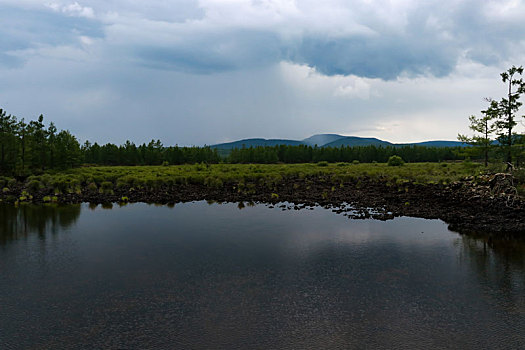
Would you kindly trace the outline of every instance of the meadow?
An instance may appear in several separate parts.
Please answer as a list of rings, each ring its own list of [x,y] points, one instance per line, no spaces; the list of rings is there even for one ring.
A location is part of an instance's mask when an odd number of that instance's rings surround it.
[[[215,188],[219,188],[226,184],[265,186],[269,188],[287,179],[323,178],[335,183],[342,183],[366,178],[371,180],[396,184],[402,184],[408,182],[420,184],[447,184],[469,176],[478,176],[486,171],[480,164],[471,162],[437,163],[408,163],[398,166],[390,166],[385,163],[334,163],[320,162],[301,164],[203,164],[164,166],[103,166],[81,167],[63,171],[52,171],[39,175],[30,176],[22,184],[10,178],[0,178],[0,187],[7,193],[11,187],[22,186],[29,193],[45,189],[52,190],[55,194],[79,192],[84,189],[97,190],[103,193],[118,189],[147,189],[152,190],[157,188],[191,184]]]

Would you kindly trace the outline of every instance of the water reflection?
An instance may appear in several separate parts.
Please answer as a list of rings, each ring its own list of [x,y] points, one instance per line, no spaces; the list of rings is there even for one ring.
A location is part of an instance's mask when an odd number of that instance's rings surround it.
[[[0,205],[0,245],[4,245],[11,241],[29,237],[31,235],[37,235],[44,240],[46,234],[54,234],[58,233],[60,229],[66,229],[75,223],[79,217],[81,212],[81,205],[44,205],[40,206],[30,205],[22,205],[18,207],[10,205]]]
[[[178,204],[174,207],[137,204],[107,206],[0,207],[0,237],[5,249],[0,249],[0,348],[73,348],[81,342],[85,348],[271,348],[288,349],[311,348],[518,348],[525,343],[525,245],[518,241],[498,241],[457,235],[448,231],[441,221],[405,218],[384,222],[372,220],[351,220],[324,209],[282,211],[247,202],[222,204],[198,202]],[[69,233],[37,244],[25,244],[24,237],[53,235],[67,228]]]
[[[497,290],[497,294],[498,300],[493,300],[509,311],[525,314],[525,241],[517,239],[503,239],[499,240],[485,237],[477,237],[463,236],[460,238],[459,251],[460,262],[467,264],[475,272],[481,286],[484,290],[487,297],[494,297],[494,291]]]

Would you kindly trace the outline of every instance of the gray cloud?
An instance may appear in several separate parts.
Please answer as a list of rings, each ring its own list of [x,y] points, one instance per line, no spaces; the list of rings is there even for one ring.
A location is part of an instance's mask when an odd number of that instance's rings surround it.
[[[0,53],[0,67],[3,66],[7,68],[19,68],[23,66],[23,60],[15,56],[3,53]]]
[[[417,75],[432,74],[436,76],[443,76],[449,74],[455,67],[458,53],[445,46],[439,46],[435,43],[423,43],[417,46],[412,42],[395,37],[382,37],[380,42],[363,38],[332,41],[320,40],[316,38],[308,38],[303,41],[301,47],[291,55],[291,61],[308,65],[314,67],[320,72],[326,75],[347,75],[351,74],[363,77],[389,79],[394,79],[404,72]]]
[[[164,44],[160,46],[139,46],[133,49],[132,53],[139,63],[148,67],[205,74],[238,69],[243,69],[274,64],[282,59],[282,54],[278,39],[274,33],[249,31],[245,31],[241,33],[225,33],[194,36],[191,42],[189,40],[177,45]]]
[[[181,1],[171,5],[163,1],[150,1],[147,6],[119,1],[92,1],[85,8],[78,4],[55,4],[47,8],[20,8],[0,5],[0,21],[4,24],[0,30],[0,41],[3,63],[10,65],[16,64],[16,60],[9,61],[9,52],[42,45],[74,45],[80,36],[107,38],[98,43],[107,56],[113,58],[120,53],[138,64],[161,69],[197,73],[209,73],[274,64],[283,60],[308,65],[327,75],[355,75],[373,78],[394,79],[402,74],[446,76],[452,72],[462,54],[485,65],[496,64],[507,58],[521,41],[521,34],[525,29],[525,21],[513,15],[513,11],[525,10],[524,6],[519,4],[517,9],[506,9],[502,6],[474,1],[428,3],[406,2],[397,9],[382,1],[369,6],[358,0],[344,5],[335,2],[336,9],[349,17],[343,19],[334,11],[316,16],[317,7],[299,2],[296,7],[285,1],[280,5],[263,2],[240,2],[236,8],[229,3]],[[81,16],[81,10],[88,9],[91,16]]]
[[[50,9],[42,8],[41,10],[31,9],[23,9],[7,6],[0,5],[0,22],[2,23],[0,41],[2,51],[27,48],[33,45],[59,45],[68,44],[74,41],[77,36],[82,35],[93,37],[104,37],[104,30],[102,24],[96,20],[80,17],[73,17],[51,11]]]
[[[276,20],[273,12],[269,14],[255,4],[237,10],[247,18],[239,18],[232,15],[233,10],[229,6],[210,5],[206,2],[201,3],[204,17],[173,25],[162,22],[149,21],[136,25],[144,31],[139,39],[122,40],[130,28],[130,23],[121,23],[119,30],[110,32],[122,46],[133,48],[138,62],[164,69],[206,73],[259,66],[263,64],[272,64],[284,60],[308,65],[327,75],[350,74],[373,78],[394,79],[403,74],[446,76],[453,71],[459,59],[464,56],[486,65],[497,64],[508,58],[521,40],[520,34],[525,30],[525,22],[512,15],[512,11],[525,10],[522,5],[517,9],[510,9],[496,14],[489,3],[481,4],[475,1],[432,3],[411,2],[402,10],[390,8],[382,9],[380,2],[375,8],[356,1],[342,7],[350,16],[346,21],[336,16],[324,18],[312,16],[314,9],[298,7],[299,15],[292,14]],[[253,13],[258,10],[262,11],[261,16]],[[222,17],[217,17],[216,12],[220,12]],[[253,24],[250,20],[250,15],[254,17]],[[145,40],[149,46],[142,45]],[[233,17],[230,23],[228,15]]]
[[[0,107],[20,117],[33,118],[42,113],[61,128],[67,128],[84,140],[121,143],[128,139],[138,142],[159,138],[168,144],[205,144],[249,137],[303,138],[315,133],[326,132],[382,137],[395,142],[420,141],[431,138],[454,139],[458,131],[468,133],[466,117],[482,109],[484,96],[501,97],[498,73],[509,64],[525,64],[525,45],[523,41],[525,6],[518,1],[516,7],[505,3],[450,0],[440,2],[396,1],[327,1],[176,1],[154,0],[147,1],[57,0],[47,7],[39,1],[0,0]]]

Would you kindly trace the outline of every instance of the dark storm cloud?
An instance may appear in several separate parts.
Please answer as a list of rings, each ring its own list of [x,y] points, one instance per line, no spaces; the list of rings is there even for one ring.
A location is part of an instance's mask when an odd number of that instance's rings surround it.
[[[127,139],[137,142],[160,138],[167,144],[203,144],[253,137],[304,138],[312,134],[327,132],[379,137],[396,142],[420,141],[435,138],[454,139],[458,132],[468,132],[466,117],[484,108],[483,96],[499,97],[504,92],[498,74],[512,64],[525,64],[525,26],[523,1],[486,1],[444,0],[439,2],[399,0],[147,0],[0,0],[0,107],[20,117],[31,118],[42,113],[60,127],[69,129],[83,140],[121,142]]]
[[[148,67],[201,74],[206,74],[269,65],[279,62],[283,57],[279,39],[275,34],[270,32],[252,31],[247,30],[240,33],[227,33],[203,35],[195,35],[192,39],[176,45],[163,44],[158,46],[145,46],[134,48],[132,53],[140,64]]]
[[[300,48],[291,54],[290,60],[294,62],[308,65],[316,68],[318,72],[327,75],[354,75],[371,78],[394,79],[404,72],[411,74],[422,74],[429,73],[435,76],[445,76],[455,67],[457,55],[449,49],[431,45],[419,46],[409,45],[400,38],[392,37],[378,41],[362,38],[328,41],[311,38],[304,40]]]
[[[388,8],[388,2],[380,2],[372,5],[357,1],[336,5],[348,13],[348,23],[332,13],[316,18],[312,7],[297,7],[298,15],[293,12],[282,14],[288,2],[275,6],[274,12],[268,12],[268,4],[261,8],[263,2],[239,2],[237,8],[228,2],[206,1],[182,1],[170,6],[163,2],[152,2],[141,14],[139,6],[117,1],[108,2],[92,1],[98,18],[87,18],[67,15],[64,10],[53,11],[49,8],[22,9],[11,6],[0,6],[0,62],[8,66],[20,64],[11,52],[40,46],[76,45],[79,36],[98,38],[108,37],[107,43],[102,42],[102,51],[113,58],[120,55],[143,66],[160,69],[196,73],[213,73],[273,64],[284,61],[307,65],[326,75],[354,75],[371,78],[394,79],[403,74],[445,76],[454,70],[460,57],[465,56],[484,65],[493,65],[508,58],[515,46],[520,44],[525,27],[525,21],[508,13],[497,13],[504,5],[471,1],[430,3],[404,2],[397,8]],[[63,4],[54,6],[55,10],[67,7]],[[76,1],[73,6],[82,8]]]
[[[462,56],[485,65],[498,64],[512,55],[514,49],[522,40],[521,35],[525,30],[525,22],[507,13],[498,13],[488,5],[466,0],[463,2],[423,3],[413,2],[397,13],[378,15],[380,8],[366,7],[359,2],[351,3],[345,8],[358,19],[349,19],[350,25],[339,32],[337,26],[330,26],[331,18],[298,20],[292,16],[289,21],[283,20],[277,23],[272,16],[257,18],[255,23],[224,18],[217,24],[217,19],[209,14],[221,7],[215,2],[207,8],[207,2],[202,3],[205,17],[174,26],[167,25],[156,27],[149,22],[143,28],[150,34],[147,38],[148,46],[134,40],[124,44],[134,48],[133,53],[140,63],[152,67],[197,73],[209,73],[246,68],[286,61],[307,65],[326,75],[354,75],[371,78],[394,79],[403,74],[445,76],[453,71]],[[125,25],[115,34],[122,38],[126,33]],[[227,16],[231,9],[225,5],[225,9],[221,8],[221,15]],[[157,30],[160,37],[170,34],[173,40],[165,39],[157,40]],[[248,16],[254,14],[243,8],[239,8],[239,12],[246,11]],[[314,21],[310,27],[308,20]],[[253,9],[258,10],[252,2]]]
[[[13,68],[19,68],[24,65],[23,64],[23,60],[17,57],[8,54],[0,53],[0,67]]]
[[[19,66],[24,60],[19,55],[15,55],[18,51],[46,46],[62,46],[77,45],[79,36],[85,36],[93,38],[102,38],[104,35],[104,29],[102,24],[98,21],[89,18],[67,16],[62,13],[54,12],[50,9],[45,8],[39,9],[18,8],[11,6],[0,5],[0,61],[9,67]]]

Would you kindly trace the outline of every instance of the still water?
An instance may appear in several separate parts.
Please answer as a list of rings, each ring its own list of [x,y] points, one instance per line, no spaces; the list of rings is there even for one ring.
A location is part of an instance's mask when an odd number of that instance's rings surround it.
[[[391,349],[437,348],[480,349],[498,348],[525,349],[525,245],[519,242],[490,244],[450,232],[442,221],[404,218],[384,222],[372,220],[351,220],[325,209],[286,211],[261,205],[249,206],[197,202],[176,205],[172,207],[136,204],[113,208],[87,205],[55,207],[0,207],[0,349],[13,349],[344,349],[348,348]]]

